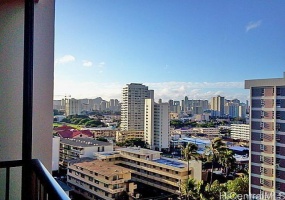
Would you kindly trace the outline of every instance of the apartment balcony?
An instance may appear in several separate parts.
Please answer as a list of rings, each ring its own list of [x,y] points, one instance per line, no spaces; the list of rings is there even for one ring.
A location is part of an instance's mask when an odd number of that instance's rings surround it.
[[[14,174],[11,174],[14,168],[22,168],[23,179],[27,180],[26,184],[23,184],[21,189],[22,191],[21,197],[21,199],[42,200],[71,200],[54,179],[52,176],[44,166],[38,159],[33,159],[27,161],[23,160],[7,161],[0,162],[0,169],[5,169],[6,174],[5,183],[5,198],[0,196],[0,199],[4,198],[5,200],[9,200],[11,195],[10,192],[12,189],[10,177]],[[21,191],[17,192],[21,193]]]

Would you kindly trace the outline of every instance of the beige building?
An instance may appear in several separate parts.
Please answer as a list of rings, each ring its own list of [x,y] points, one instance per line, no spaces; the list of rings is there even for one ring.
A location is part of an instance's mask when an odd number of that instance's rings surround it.
[[[116,131],[116,142],[125,142],[126,140],[135,139],[139,139],[144,140],[144,131],[142,130],[140,131]]]
[[[169,114],[171,120],[176,119],[178,120],[179,118],[179,114],[177,113],[172,112],[170,113]]]
[[[212,139],[216,137],[220,137],[221,136],[219,130],[219,128],[195,128],[191,129],[191,135],[195,135],[199,134],[197,135],[201,134],[210,139]]]
[[[225,101],[224,97],[222,97],[218,95],[217,97],[212,97],[211,106],[211,110],[213,111],[213,115],[218,117],[220,116],[224,116],[225,112],[224,114],[224,108],[225,102],[223,101]]]
[[[101,152],[93,154],[99,159],[110,162],[132,170],[132,180],[143,183],[162,190],[175,194],[180,195],[180,186],[182,182],[188,178],[188,171],[187,162],[182,161],[163,157],[161,156],[161,152],[135,147],[129,147],[127,148],[121,148],[116,151],[112,152]],[[189,170],[189,176],[194,178],[198,181],[202,180],[201,179],[202,173],[202,165],[201,161],[196,161],[192,160],[194,161],[190,161]]]
[[[137,186],[131,180],[131,170],[112,164],[112,163],[99,160],[97,160],[90,162],[77,163],[68,166],[67,179],[68,185],[72,187],[74,191],[80,194],[89,199],[93,199],[112,200],[119,197],[120,193],[124,191],[128,192],[132,197]]]
[[[144,129],[144,115],[145,103],[145,99],[149,98],[153,98],[153,90],[148,90],[148,87],[144,85],[137,83],[130,83],[132,84],[127,84],[127,86],[123,88],[122,94],[121,115],[121,130],[134,131],[132,130],[143,131]]]

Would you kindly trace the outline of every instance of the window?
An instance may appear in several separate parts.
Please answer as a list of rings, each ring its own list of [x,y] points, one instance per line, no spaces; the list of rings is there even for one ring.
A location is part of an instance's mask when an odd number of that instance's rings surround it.
[[[263,163],[264,161],[264,156],[260,155],[260,162]]]
[[[263,133],[260,133],[260,140],[263,141],[264,135]]]
[[[80,177],[85,178],[85,175],[83,174],[80,175],[82,176]]]
[[[276,153],[279,154],[280,154],[280,146],[276,146]]]
[[[260,178],[260,184],[263,185],[264,183],[264,179],[262,178]]]
[[[93,181],[93,178],[91,177],[89,177],[89,181]]]
[[[264,151],[264,145],[262,144],[260,144],[260,150],[263,151]]]

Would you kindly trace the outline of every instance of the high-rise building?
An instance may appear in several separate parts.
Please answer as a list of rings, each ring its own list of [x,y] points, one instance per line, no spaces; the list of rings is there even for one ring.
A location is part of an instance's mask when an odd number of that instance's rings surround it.
[[[214,115],[215,116],[221,117],[219,116],[224,116],[224,102],[225,100],[223,96],[222,98],[219,94],[217,97],[212,97],[211,106],[211,110],[213,111]]]
[[[250,189],[249,194],[277,194],[285,191],[285,178],[284,174],[285,160],[285,72],[284,77],[280,78],[269,79],[249,80],[245,80],[245,88],[250,90],[250,100],[251,104],[250,113],[250,162],[249,171],[250,177],[249,181]]]
[[[145,124],[144,129],[145,135],[144,133],[145,140],[148,144],[151,149],[159,150],[160,151],[163,149],[169,149],[170,126],[169,119],[169,104],[160,102],[161,103],[155,103],[153,99],[146,99],[145,102]]]
[[[170,113],[171,112],[175,111],[174,110],[174,101],[173,100],[169,100]]]
[[[80,115],[81,113],[81,105],[80,100],[79,100],[72,98],[70,99],[65,99],[65,108],[66,116],[73,115],[77,115],[75,114]]]
[[[153,90],[148,90],[148,87],[144,85],[137,83],[130,83],[132,84],[127,84],[127,86],[123,88],[122,94],[121,115],[121,130],[144,130],[144,115],[145,103],[145,99],[149,98],[153,98],[154,94]]]

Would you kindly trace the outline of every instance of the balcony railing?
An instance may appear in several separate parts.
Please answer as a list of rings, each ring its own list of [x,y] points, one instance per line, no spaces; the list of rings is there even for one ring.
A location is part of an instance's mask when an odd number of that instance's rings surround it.
[[[52,176],[40,161],[36,159],[30,160],[22,160],[8,161],[0,162],[0,169],[6,169],[6,175],[5,196],[5,200],[10,200],[10,181],[11,183],[10,176],[11,168],[15,168],[19,167],[23,169],[22,170],[23,176],[29,176],[29,182],[22,186],[22,199],[41,200],[71,200],[67,195],[54,179]]]

